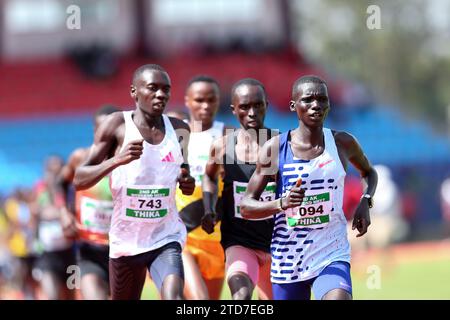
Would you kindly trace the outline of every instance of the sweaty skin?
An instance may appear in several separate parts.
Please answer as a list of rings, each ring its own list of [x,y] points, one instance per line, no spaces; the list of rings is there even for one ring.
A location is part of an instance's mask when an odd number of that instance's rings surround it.
[[[186,90],[185,99],[185,104],[189,112],[189,126],[192,132],[202,132],[208,130],[213,126],[215,116],[219,108],[220,102],[220,91],[218,85],[212,79],[204,78],[197,78],[198,80],[191,83]],[[184,292],[188,300],[218,300],[221,294],[223,285],[223,277],[218,277],[209,279],[202,276],[198,259],[195,255],[191,253],[187,246],[183,251],[183,262],[185,269],[185,279],[186,277]],[[218,242],[219,249],[222,250]],[[200,254],[204,254],[203,250]],[[198,146],[199,148],[204,146]]]
[[[257,154],[260,147],[258,137],[258,133],[260,129],[266,129],[264,126],[264,120],[268,105],[264,90],[260,86],[256,85],[242,84],[235,89],[232,95],[232,101],[231,108],[232,112],[236,117],[240,124],[240,128],[237,135],[237,143],[235,147],[236,155],[239,161],[244,161],[248,163],[255,163]],[[210,153],[203,180],[203,196],[205,208],[205,215],[202,221],[202,227],[208,233],[212,233],[216,222],[215,210],[217,199],[217,186],[219,174],[223,169],[222,161],[226,148],[227,135],[215,141],[211,148]],[[227,280],[232,296],[233,300],[247,300],[251,299],[255,286],[249,275],[242,272],[230,274]],[[270,288],[258,288],[260,299],[271,299],[272,296]]]
[[[125,128],[125,121],[122,113],[114,113],[102,123],[95,134],[94,142],[90,149],[90,153],[82,165],[77,168],[74,178],[74,185],[77,190],[89,188],[97,183],[105,176],[121,165],[125,165],[141,157],[143,150],[143,141],[155,145],[161,143],[166,133],[162,115],[170,96],[171,83],[168,74],[164,71],[152,69],[145,69],[134,77],[131,87],[130,95],[135,102],[136,108],[133,112],[132,119],[143,138],[131,141],[120,151],[124,140]],[[176,118],[168,118],[174,128],[181,146],[184,160],[178,179],[179,187],[185,195],[192,194],[195,186],[195,180],[190,176],[187,158],[187,147],[190,130],[188,125]],[[170,275],[164,279],[161,290],[162,299],[184,299],[183,292],[184,283],[183,279],[175,275]]]

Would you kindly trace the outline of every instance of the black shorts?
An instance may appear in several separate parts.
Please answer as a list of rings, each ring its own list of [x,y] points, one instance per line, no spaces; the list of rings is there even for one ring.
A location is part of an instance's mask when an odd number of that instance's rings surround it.
[[[146,272],[148,270],[152,279],[160,292],[164,279],[169,275],[174,274],[184,279],[184,272],[182,260],[182,250],[181,245],[177,242],[170,242],[162,247],[148,252],[132,256],[125,256],[117,258],[110,258],[109,265],[110,269],[110,286],[112,299],[126,299],[139,300],[142,292],[143,286],[145,282]]]
[[[70,248],[57,251],[52,251],[44,252],[38,259],[35,266],[44,272],[50,272],[55,274],[60,280],[65,282],[71,274],[69,266],[76,266],[75,252],[74,247],[70,247]]]
[[[104,281],[109,282],[109,246],[105,245],[101,245],[89,243],[81,240],[78,244],[77,257],[77,262],[80,268],[81,277],[88,274],[93,274],[97,275],[103,279]]]
[[[21,264],[27,268],[27,271],[31,272],[35,264],[36,264],[37,256],[33,255],[28,255],[24,257],[19,257],[19,259],[21,262]]]

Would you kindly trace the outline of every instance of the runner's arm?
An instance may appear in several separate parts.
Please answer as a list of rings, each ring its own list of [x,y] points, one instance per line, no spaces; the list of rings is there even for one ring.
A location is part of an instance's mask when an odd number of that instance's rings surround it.
[[[65,201],[63,206],[61,209],[61,214],[60,218],[64,236],[70,239],[75,239],[78,235],[78,231],[79,227],[76,221],[75,214],[76,208],[75,201],[74,197],[70,198],[69,195],[69,187],[73,180],[75,173],[76,168],[79,166],[86,156],[88,150],[80,148],[73,152],[70,156],[68,161],[61,171],[61,172],[58,178],[58,184],[64,197]]]
[[[75,173],[76,168],[79,166],[86,156],[86,149],[80,148],[72,152],[70,156],[68,161],[62,169],[58,177],[58,185],[61,189],[62,194],[63,193],[67,208],[70,208],[73,212],[73,203],[69,203],[69,191],[70,185],[73,181]]]
[[[205,173],[202,180],[202,190],[203,194],[202,197],[205,210],[205,214],[214,214],[216,210],[216,206],[218,198],[218,179],[220,171],[222,167],[224,153],[225,147],[224,148],[225,138],[222,136],[213,142],[210,149],[208,161],[205,168]]]
[[[210,234],[214,232],[214,228],[217,221],[216,208],[218,197],[218,180],[219,174],[222,168],[223,158],[225,149],[224,144],[225,138],[222,136],[212,143],[208,160],[202,182],[202,198],[204,206],[204,215],[201,220],[201,224],[204,231]]]
[[[190,136],[190,129],[188,125],[183,121],[177,118],[169,117],[173,127],[177,135],[178,142],[179,142],[183,158],[183,162],[181,165],[181,169],[178,178],[179,187],[184,195],[190,195],[194,192],[195,186],[195,180],[190,174],[190,167],[188,161],[188,148]]]
[[[125,147],[123,151],[114,156],[114,151],[118,144],[116,131],[124,121],[122,113],[113,113],[102,123],[96,132],[93,144],[90,149],[89,154],[85,162],[76,169],[73,182],[76,190],[86,189],[96,184],[105,176],[117,167],[128,163],[139,158],[142,154],[143,146],[142,148],[143,139],[132,141]]]
[[[351,135],[344,132],[340,132],[335,137],[337,144],[342,147],[350,162],[359,172],[367,187],[364,194],[369,194],[373,197],[376,190],[378,179],[377,173],[370,163],[357,140]],[[370,224],[371,224],[369,210],[369,203],[367,199],[362,197],[358,206],[356,209],[353,220],[352,229],[357,229],[359,233],[355,236],[359,237],[365,234]]]
[[[377,185],[378,179],[377,173],[373,167],[365,154],[356,138],[349,134],[345,132],[339,132],[335,138],[339,144],[343,147],[348,159],[352,164],[359,172],[367,187],[364,193],[369,194],[373,197],[375,193]]]
[[[190,128],[188,124],[187,124],[183,121],[177,118],[169,116],[169,119],[176,133],[180,146],[182,153],[183,159],[183,163],[180,168],[186,169],[190,175],[190,167],[188,161],[188,148],[190,137]]]

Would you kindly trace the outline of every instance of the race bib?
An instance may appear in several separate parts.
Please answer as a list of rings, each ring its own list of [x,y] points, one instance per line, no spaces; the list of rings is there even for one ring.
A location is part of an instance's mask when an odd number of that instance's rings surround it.
[[[142,186],[130,186],[123,189],[124,195],[123,194],[124,202],[123,206],[124,210],[124,214],[123,219],[136,222],[139,221],[154,223],[158,223],[166,217],[169,211],[170,188],[162,186],[148,185]]]
[[[113,205],[112,201],[104,200],[100,200],[89,198],[91,197],[82,196],[80,206],[80,217],[81,223],[85,230],[98,233],[104,234],[108,234],[110,227],[111,219],[113,211]]]
[[[197,186],[201,186],[203,177],[205,170],[206,164],[208,160],[208,155],[199,155],[195,160],[193,163],[196,163],[190,165],[190,174],[195,180]]]
[[[248,183],[242,182],[233,181],[233,187],[234,205],[235,217],[237,218],[244,219],[241,214],[240,209],[240,204],[245,193],[247,189]],[[270,201],[275,200],[276,183],[270,181],[265,188],[263,192],[260,197],[260,201]],[[269,217],[257,219],[246,219],[249,220],[264,220],[273,218],[269,215]]]
[[[45,251],[49,251],[58,250],[64,248],[68,246],[70,242],[64,237],[63,230],[61,224],[59,220],[44,220],[39,223],[39,239]]]
[[[332,199],[331,192],[329,191],[318,193],[318,190],[306,191],[302,204],[298,207],[286,209],[287,223],[289,227],[302,227],[315,229],[324,227],[329,223],[332,206]]]

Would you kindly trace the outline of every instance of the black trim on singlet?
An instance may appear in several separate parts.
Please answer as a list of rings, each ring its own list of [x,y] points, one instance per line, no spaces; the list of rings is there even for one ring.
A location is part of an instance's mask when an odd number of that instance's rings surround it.
[[[227,144],[232,139],[233,144],[232,147],[227,146],[224,156],[224,187],[222,195],[223,210],[221,228],[221,243],[224,249],[234,245],[240,245],[249,248],[261,250],[265,252],[270,252],[270,247],[274,222],[273,218],[264,220],[254,221],[237,218],[235,216],[234,208],[233,181],[244,182],[248,182],[256,168],[256,163],[243,163],[240,160],[238,164],[235,148],[237,141],[238,130],[236,130],[231,138],[227,139]],[[268,135],[270,139],[275,133],[270,130]],[[234,157],[230,157],[231,152]]]

